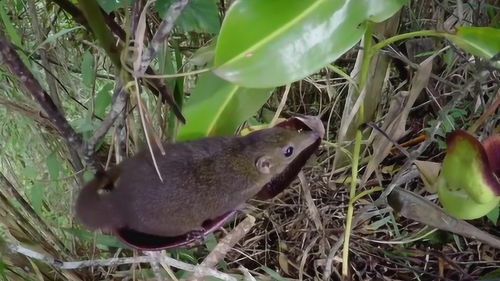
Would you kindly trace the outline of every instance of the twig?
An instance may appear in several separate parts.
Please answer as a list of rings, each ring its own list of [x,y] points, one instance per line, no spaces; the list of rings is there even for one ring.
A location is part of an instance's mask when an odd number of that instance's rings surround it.
[[[142,57],[141,65],[139,74],[144,74],[151,61],[155,56],[161,44],[165,43],[165,40],[172,30],[175,22],[189,2],[189,0],[178,0],[171,4],[166,14],[165,18],[160,25],[157,30],[152,40],[148,49],[144,53]]]
[[[237,226],[217,244],[215,248],[211,251],[200,265],[196,267],[192,277],[187,280],[192,281],[202,281],[204,276],[209,275],[206,269],[214,267],[222,260],[229,250],[231,250],[236,243],[243,238],[246,233],[252,228],[255,223],[255,217],[248,215],[246,219],[244,220]]]
[[[167,37],[173,28],[175,22],[178,17],[190,0],[179,0],[170,6],[166,16],[160,25],[151,42],[150,47],[143,52],[143,42],[145,26],[145,15],[151,2],[148,2],[145,6],[141,15],[139,17],[138,10],[134,16],[135,21],[137,17],[137,22],[132,23],[138,28],[134,30],[135,47],[138,51],[137,59],[134,63],[134,77],[142,77],[146,73],[149,75],[155,75],[154,71],[148,66],[158,51],[160,44],[164,43]],[[170,105],[173,112],[182,123],[186,122],[179,108],[163,83],[158,79],[145,79],[146,83],[157,90],[162,99],[162,101]]]
[[[395,176],[394,180],[387,187],[382,193],[378,199],[373,203],[376,205],[385,204],[387,196],[390,194],[393,189],[398,184],[393,184],[407,173],[409,173],[414,162],[427,148],[435,139],[434,137],[441,125],[442,121],[448,116],[448,112],[453,108],[462,100],[469,90],[473,85],[474,80],[469,82],[460,93],[455,95],[453,99],[440,111],[440,117],[438,121],[434,124],[430,131],[429,137],[425,141],[421,143],[417,150],[410,153],[410,156]]]
[[[307,212],[310,218],[313,222],[318,232],[322,233],[324,236],[324,229],[320,213],[317,207],[314,203],[310,190],[310,188],[304,175],[303,171],[300,171],[298,175],[301,185],[302,189],[305,199],[307,208]]]
[[[287,84],[285,87],[285,89],[282,98],[272,119],[269,126],[272,127],[275,125],[286,103],[288,97],[289,91],[290,93],[291,84]]]
[[[156,251],[145,251],[144,253],[149,256],[153,259],[150,263],[152,269],[154,273],[155,277],[157,281],[163,281],[164,279],[161,273],[161,270],[159,266],[159,262],[161,258],[161,252]]]
[[[121,81],[117,81],[115,87],[114,100],[111,107],[110,111],[103,121],[98,129],[94,133],[92,137],[85,143],[84,148],[84,154],[89,157],[94,153],[94,149],[97,143],[100,142],[109,129],[114,123],[118,116],[122,113],[126,106],[127,101],[127,97],[126,92],[122,85]]]
[[[172,97],[169,93],[165,85],[161,80],[157,79],[144,79],[146,84],[151,91],[156,95],[161,97],[162,102],[168,104],[179,121],[185,123],[186,121],[177,105],[174,101]],[[61,8],[72,16],[74,20],[84,26],[89,32],[93,32],[88,23],[82,12],[73,4],[69,1],[61,0],[51,0],[58,4]],[[123,42],[127,42],[126,33],[110,16],[106,14],[101,10],[105,22],[113,33]],[[148,67],[145,73],[152,75],[156,75],[154,70],[150,67]]]
[[[250,274],[249,270],[241,265],[237,268],[243,273],[244,277],[244,280],[247,281],[257,281],[255,277],[254,277]]]
[[[54,247],[56,251],[63,252],[68,255],[70,255],[70,252],[64,245],[57,237],[48,226],[46,222],[38,215],[32,207],[29,202],[27,202],[19,192],[12,184],[4,175],[4,174],[0,172],[0,180],[1,186],[7,187],[10,192],[10,195],[15,198],[17,202],[21,205],[25,212],[29,214],[34,220],[34,225],[40,228],[38,230],[45,234],[46,238],[44,239],[49,239],[55,247]]]
[[[405,217],[425,224],[434,227],[466,237],[481,241],[500,250],[500,239],[486,232],[481,230],[466,222],[448,215],[444,210],[433,203],[414,193],[397,187],[395,187],[391,193],[392,200],[390,205],[394,208],[396,212]]]
[[[174,259],[164,255],[157,257],[143,256],[119,258],[101,259],[66,262],[56,259],[49,255],[43,254],[17,244],[10,243],[6,243],[5,246],[9,250],[43,262],[56,268],[63,269],[78,269],[86,267],[109,266],[113,266],[125,264],[146,263],[159,260],[161,263],[165,263],[176,268],[188,271],[193,271],[199,267],[183,262]],[[207,274],[226,281],[236,281],[236,278],[229,275],[210,268],[203,268],[203,271]]]
[[[150,138],[150,130],[148,130],[148,126],[146,122],[145,111],[140,95],[137,78],[134,79],[136,92],[135,95],[137,99],[137,103],[139,110],[141,122],[144,130],[148,148],[151,156],[152,158],[153,164],[161,182],[163,182],[163,178],[157,163],[156,157],[154,151],[153,153],[153,149]],[[157,144],[163,152],[163,148],[161,147],[161,143]]]
[[[487,119],[489,117],[495,113],[496,109],[500,107],[500,89],[499,89],[496,94],[491,103],[485,110],[484,112],[474,123],[468,130],[469,133],[473,134]]]

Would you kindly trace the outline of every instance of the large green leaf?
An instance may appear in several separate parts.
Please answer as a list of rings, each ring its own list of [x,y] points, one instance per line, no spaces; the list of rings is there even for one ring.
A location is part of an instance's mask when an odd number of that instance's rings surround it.
[[[179,131],[178,140],[185,140],[217,135],[231,135],[241,123],[249,119],[266,102],[270,95],[271,89],[254,89],[241,87],[223,80],[211,73],[206,73],[201,75],[189,101],[184,108],[183,113],[187,121],[186,125],[182,126]]]
[[[348,50],[358,42],[365,31],[365,24],[366,20],[381,21],[386,19],[399,10],[406,0],[387,0],[382,2],[369,0],[276,0],[270,1],[266,0],[240,1],[235,2],[229,10],[223,23],[217,43],[214,72],[219,76],[227,80],[242,86],[255,88],[280,86],[298,80],[317,71],[333,61]]]
[[[489,59],[500,52],[500,29],[489,27],[460,27],[455,34],[449,35],[446,37],[465,50],[475,55],[485,58]]]

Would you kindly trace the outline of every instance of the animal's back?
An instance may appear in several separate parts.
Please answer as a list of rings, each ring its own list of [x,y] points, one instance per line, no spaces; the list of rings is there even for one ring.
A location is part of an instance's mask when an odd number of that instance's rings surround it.
[[[155,156],[163,181],[161,181],[153,164],[149,151],[143,151],[132,158],[124,161],[120,166],[122,172],[116,183],[114,192],[115,205],[124,212],[128,227],[152,234],[167,236],[174,236],[184,234],[190,231],[199,229],[204,220],[217,217],[230,210],[235,209],[235,202],[231,202],[231,187],[239,185],[233,181],[229,182],[220,174],[223,167],[228,165],[220,163],[222,155],[226,155],[232,149],[231,140],[222,138],[218,138],[216,142],[211,139],[195,142],[182,143],[165,146],[165,156],[156,151]]]

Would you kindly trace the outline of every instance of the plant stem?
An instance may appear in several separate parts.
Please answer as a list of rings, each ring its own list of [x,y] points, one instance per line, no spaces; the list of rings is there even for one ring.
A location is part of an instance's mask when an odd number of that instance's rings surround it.
[[[357,174],[358,176],[359,158],[360,150],[361,146],[362,134],[360,130],[356,130],[355,140],[353,154],[351,176],[351,181],[349,197],[350,198],[347,211],[346,218],[345,236],[344,241],[343,247],[342,270],[342,277],[348,277],[349,261],[349,248],[350,236],[352,228],[352,221],[354,209],[354,202],[353,200],[356,196]]]
[[[393,43],[402,40],[417,37],[429,36],[440,37],[445,37],[447,33],[437,31],[435,30],[420,30],[422,31],[417,31],[408,33],[400,34],[386,39],[381,41],[378,43],[372,46],[370,52],[374,53],[380,49]]]
[[[354,200],[356,196],[356,191],[361,144],[362,140],[362,133],[359,127],[364,121],[364,105],[361,104],[356,120],[356,125],[358,128],[356,132],[352,158],[351,179],[349,198],[349,202],[346,217],[345,237],[343,246],[342,269],[342,275],[344,278],[348,278],[349,260],[349,250],[350,236],[352,229],[352,225],[354,209]],[[369,22],[363,38],[363,58],[358,85],[358,89],[362,90],[357,94],[360,95],[365,89],[366,83],[369,71],[370,62],[374,52],[372,49],[372,41],[373,23]]]

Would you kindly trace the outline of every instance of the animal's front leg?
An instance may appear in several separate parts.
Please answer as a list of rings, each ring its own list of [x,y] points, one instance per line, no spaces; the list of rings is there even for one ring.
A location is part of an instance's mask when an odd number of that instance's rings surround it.
[[[188,241],[192,241],[198,244],[199,243],[201,243],[204,239],[206,231],[206,229],[202,227],[201,228],[194,230],[191,231],[186,234],[186,240]]]

